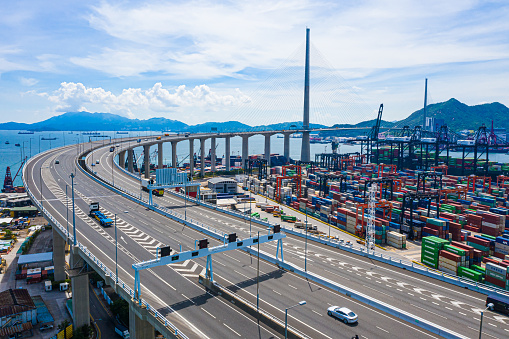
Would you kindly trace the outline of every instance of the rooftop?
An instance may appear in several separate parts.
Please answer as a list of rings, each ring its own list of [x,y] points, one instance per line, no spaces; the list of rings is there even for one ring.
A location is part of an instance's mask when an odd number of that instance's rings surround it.
[[[17,314],[34,309],[35,309],[35,305],[27,289],[9,289],[0,293],[0,317],[3,317]]]

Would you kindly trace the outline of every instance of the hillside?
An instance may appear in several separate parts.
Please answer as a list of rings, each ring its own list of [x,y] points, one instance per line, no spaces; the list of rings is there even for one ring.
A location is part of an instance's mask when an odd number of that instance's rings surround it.
[[[429,105],[427,108],[427,116],[440,119],[444,119],[445,123],[452,129],[456,131],[467,129],[473,130],[479,128],[483,122],[487,126],[491,126],[491,121],[494,120],[494,127],[499,128],[505,128],[509,130],[509,108],[502,104],[497,102],[471,106],[464,104],[453,98],[445,102]],[[408,118],[407,118],[396,123],[399,126],[407,125],[411,127],[422,124],[423,108],[411,114]]]

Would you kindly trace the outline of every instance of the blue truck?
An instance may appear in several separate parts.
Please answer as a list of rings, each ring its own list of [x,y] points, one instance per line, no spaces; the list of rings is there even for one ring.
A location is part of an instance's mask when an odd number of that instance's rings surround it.
[[[108,227],[113,225],[113,220],[107,217],[100,210],[98,201],[89,205],[89,213],[90,217],[94,218],[99,221],[100,224],[104,227]]]

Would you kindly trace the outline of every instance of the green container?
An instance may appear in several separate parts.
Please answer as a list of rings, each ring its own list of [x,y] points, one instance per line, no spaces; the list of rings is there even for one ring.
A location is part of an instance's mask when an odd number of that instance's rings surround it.
[[[460,266],[458,269],[458,276],[468,278],[475,281],[480,282],[482,282],[483,278],[482,273],[477,272],[471,269],[463,267]]]
[[[477,265],[471,265],[471,267],[470,268],[475,271],[480,273],[484,274],[486,273],[486,269]]]
[[[438,262],[426,259],[421,259],[421,262],[426,265],[436,269],[438,264]]]
[[[450,245],[446,245],[445,244],[444,249],[447,250],[447,251],[460,256],[466,256],[466,251]]]
[[[506,276],[497,272],[492,271],[488,270],[486,270],[486,275],[488,276],[504,282],[506,282]]]

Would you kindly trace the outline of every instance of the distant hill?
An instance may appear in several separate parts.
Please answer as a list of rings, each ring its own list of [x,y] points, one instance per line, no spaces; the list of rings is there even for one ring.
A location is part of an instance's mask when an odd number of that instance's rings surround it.
[[[451,97],[448,101],[429,105],[427,107],[427,116],[440,119],[444,119],[445,123],[454,131],[458,131],[466,129],[475,130],[483,123],[487,126],[491,126],[492,119],[496,128],[505,128],[509,130],[509,108],[502,104],[497,102],[492,103],[469,106]],[[396,123],[399,126],[407,125],[411,127],[422,124],[423,108],[411,114],[411,115],[407,118]]]
[[[132,119],[109,113],[69,112],[43,121],[31,124],[11,122],[0,123],[0,130],[67,131],[103,131],[140,130],[169,131],[210,132],[214,127],[219,132],[228,132],[271,130],[287,130],[301,128],[303,122],[287,122],[268,125],[250,126],[237,121],[219,122],[210,122],[194,125],[188,125],[180,121],[163,118],[153,118],[145,120]],[[491,120],[494,120],[496,128],[505,128],[509,131],[509,108],[498,102],[471,106],[462,103],[453,98],[445,102],[428,105],[427,110],[427,116],[443,119],[450,128],[456,131],[467,129],[476,129],[483,123],[487,126],[491,126]],[[395,122],[381,121],[381,127],[390,127],[407,125],[411,127],[422,124],[423,109],[413,112],[408,118]],[[322,132],[323,135],[348,135],[352,136],[365,134],[368,130],[358,131],[354,130],[349,132]],[[374,125],[375,119],[353,125],[345,124],[337,124],[332,127],[370,127]],[[323,128],[329,126],[314,124],[309,125],[314,128]]]

